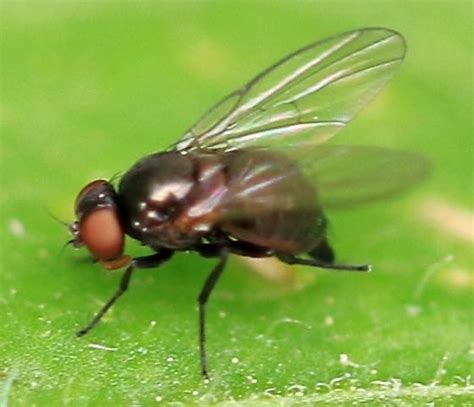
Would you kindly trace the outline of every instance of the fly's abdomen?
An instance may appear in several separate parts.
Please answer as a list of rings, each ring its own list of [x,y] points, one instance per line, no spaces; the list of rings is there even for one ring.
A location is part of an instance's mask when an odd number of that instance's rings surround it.
[[[235,238],[278,251],[295,254],[307,251],[315,247],[324,236],[325,228],[325,220],[317,201],[315,189],[293,161],[281,154],[260,150],[242,150],[226,154],[226,165],[228,189],[228,197],[222,206],[223,218],[221,229]]]

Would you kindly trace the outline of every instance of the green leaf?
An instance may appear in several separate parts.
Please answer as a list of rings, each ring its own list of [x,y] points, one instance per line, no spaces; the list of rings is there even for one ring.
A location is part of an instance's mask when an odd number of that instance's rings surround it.
[[[164,403],[235,405],[427,405],[470,405],[474,392],[470,379],[473,373],[472,176],[472,11],[468,2],[285,2],[238,3],[6,2],[2,4],[1,45],[1,112],[0,357],[0,406],[149,405]],[[136,272],[129,291],[89,335],[77,339],[74,333],[88,321],[117,287],[120,273],[103,271],[89,261],[85,251],[61,250],[68,231],[48,214],[70,221],[75,195],[86,182],[125,170],[143,155],[166,147],[215,101],[288,52],[327,35],[371,25],[388,26],[405,34],[410,51],[397,79],[339,136],[341,141],[414,150],[427,155],[437,167],[432,179],[408,198],[351,212],[330,213],[331,241],[341,261],[373,264],[373,273],[328,272],[305,268],[283,268],[275,263],[251,264],[234,258],[213,294],[208,307],[208,346],[211,381],[205,384],[199,375],[196,297],[214,261],[182,253],[160,269]],[[126,249],[134,256],[151,252],[130,241]],[[256,269],[271,275],[264,278]]]

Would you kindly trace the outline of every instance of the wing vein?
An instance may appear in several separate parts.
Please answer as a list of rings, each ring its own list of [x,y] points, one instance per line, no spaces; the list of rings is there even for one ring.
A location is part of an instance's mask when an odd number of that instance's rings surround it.
[[[363,28],[331,37],[311,44],[292,53],[273,64],[252,79],[240,89],[226,96],[206,113],[190,128],[182,139],[174,144],[171,149],[184,152],[207,149],[246,148],[270,148],[319,143],[325,142],[342,128],[375,96],[394,74],[405,54],[405,41],[399,33],[386,28]]]

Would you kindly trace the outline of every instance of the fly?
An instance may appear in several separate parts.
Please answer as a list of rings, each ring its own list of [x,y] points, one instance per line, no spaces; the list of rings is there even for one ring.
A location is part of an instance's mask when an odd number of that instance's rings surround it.
[[[206,113],[171,148],[142,158],[122,176],[115,187],[111,181],[101,179],[93,181],[81,190],[75,202],[76,220],[69,227],[74,247],[84,246],[105,269],[125,268],[119,288],[88,325],[78,332],[78,337],[87,334],[127,289],[135,269],[155,268],[166,262],[178,251],[194,251],[205,257],[217,258],[217,263],[206,280],[198,297],[200,362],[202,376],[208,377],[205,319],[208,299],[224,269],[230,254],[259,258],[274,257],[287,264],[300,264],[333,270],[369,271],[370,265],[341,264],[337,261],[327,235],[326,209],[353,206],[396,194],[424,178],[430,167],[424,158],[414,153],[369,146],[324,144],[347,125],[350,121],[389,81],[404,59],[406,46],[402,35],[387,28],[364,28],[331,37],[302,48],[272,65],[241,88],[227,96]],[[154,250],[150,256],[132,258],[124,254],[125,234]]]

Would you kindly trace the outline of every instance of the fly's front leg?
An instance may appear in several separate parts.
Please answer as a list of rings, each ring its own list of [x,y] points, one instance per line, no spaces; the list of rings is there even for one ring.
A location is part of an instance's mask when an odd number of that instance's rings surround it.
[[[95,316],[87,326],[77,332],[77,336],[81,337],[88,333],[93,328],[94,328],[97,324],[116,301],[117,299],[121,297],[128,287],[132,274],[135,269],[146,268],[152,268],[157,267],[171,258],[173,250],[164,249],[159,252],[149,256],[134,258],[129,266],[128,266],[123,275],[118,288],[114,294],[105,304],[99,312]]]

